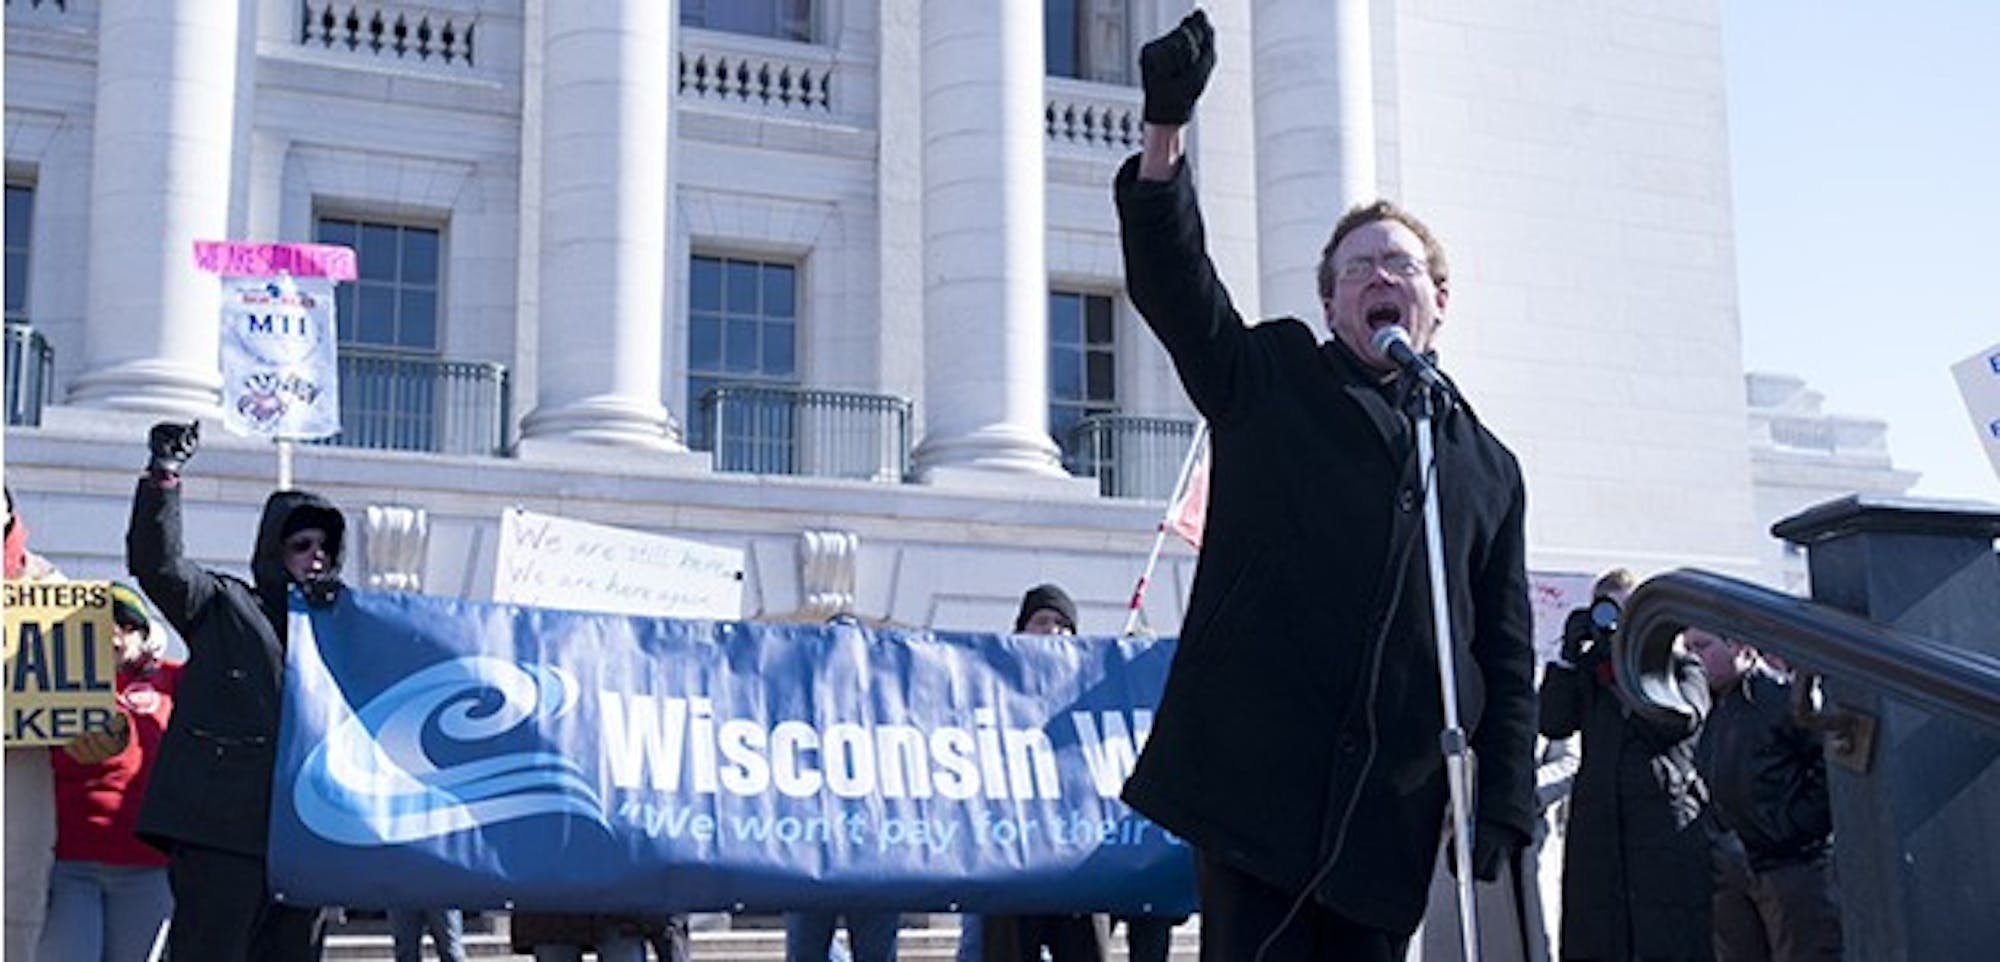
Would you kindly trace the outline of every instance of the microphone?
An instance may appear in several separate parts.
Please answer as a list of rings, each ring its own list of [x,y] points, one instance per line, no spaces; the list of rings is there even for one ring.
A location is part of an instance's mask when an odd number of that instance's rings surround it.
[[[1375,350],[1393,362],[1401,369],[1435,390],[1442,392],[1448,398],[1456,397],[1452,387],[1429,359],[1416,351],[1405,328],[1399,325],[1391,325],[1378,330],[1372,338],[1372,345]]]

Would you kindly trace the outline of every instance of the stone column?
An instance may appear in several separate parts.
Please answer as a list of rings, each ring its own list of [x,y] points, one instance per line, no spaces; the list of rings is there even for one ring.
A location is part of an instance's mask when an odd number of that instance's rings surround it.
[[[194,268],[193,241],[225,238],[228,231],[233,138],[237,99],[240,11],[238,1],[163,4],[142,0],[103,0],[98,11],[95,113],[93,134],[84,369],[70,384],[68,400],[75,405],[184,416],[214,413],[219,400],[218,287],[213,277]]]
[[[674,5],[651,0],[566,0],[543,5],[538,341],[536,406],[522,421],[523,442],[566,441],[665,451],[683,450],[662,400],[662,340],[667,318],[669,156],[675,56]]]
[[[1331,17],[1323,0],[1262,0],[1255,4],[1255,108],[1258,136],[1256,157],[1261,267],[1261,307],[1267,315],[1295,315],[1324,332],[1316,279],[1317,257],[1342,211],[1373,198],[1377,190],[1369,0],[1334,0]]]
[[[961,0],[925,0],[921,16],[922,43],[925,437],[914,453],[916,477],[927,483],[972,483],[1033,477],[1064,478],[1056,448],[1046,432],[1047,355],[1042,6],[1035,3],[968,3]]]
[[[1246,323],[1261,318],[1258,224],[1255,77],[1259,73],[1253,42],[1253,3],[1249,0],[1208,0],[1203,5],[1216,31],[1218,65],[1197,107],[1187,141],[1187,155],[1198,185],[1209,254]],[[1297,252],[1282,248],[1274,251],[1281,259],[1298,256]],[[1163,19],[1161,31],[1178,21],[1179,12]]]

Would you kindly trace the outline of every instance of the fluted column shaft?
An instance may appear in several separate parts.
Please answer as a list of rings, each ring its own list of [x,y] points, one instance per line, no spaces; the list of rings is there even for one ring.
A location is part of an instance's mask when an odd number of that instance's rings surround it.
[[[662,450],[680,449],[661,400],[662,340],[667,310],[668,197],[674,54],[674,5],[656,0],[565,0],[544,4],[541,135],[538,375],[536,406],[522,421],[524,439],[575,441]]]
[[[919,479],[937,482],[940,470],[967,469],[989,473],[1063,477],[1056,450],[1047,433],[1047,304],[1043,95],[1044,71],[1042,6],[1037,2],[969,3],[958,0],[925,0],[922,11],[923,193],[926,435],[914,454]]]
[[[1377,190],[1369,0],[1334,0],[1330,17],[1325,0],[1260,0],[1254,6],[1255,25],[1258,213],[1261,254],[1261,307],[1266,314],[1292,314],[1317,325],[1323,315],[1317,294],[1317,258],[1341,212],[1374,198]]]
[[[98,11],[98,48],[89,222],[89,259],[83,370],[70,385],[68,401],[79,406],[153,412],[183,416],[214,412],[220,396],[217,284],[194,266],[193,241],[224,238],[228,229],[233,138],[238,84],[239,2],[161,3],[144,0],[103,0]]]

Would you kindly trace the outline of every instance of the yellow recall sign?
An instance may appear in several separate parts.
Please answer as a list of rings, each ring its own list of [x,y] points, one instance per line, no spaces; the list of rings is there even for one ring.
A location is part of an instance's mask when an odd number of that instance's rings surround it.
[[[64,744],[86,731],[108,730],[115,713],[116,658],[113,643],[112,597],[108,581],[33,582],[6,581],[4,601],[4,743],[7,748]]]

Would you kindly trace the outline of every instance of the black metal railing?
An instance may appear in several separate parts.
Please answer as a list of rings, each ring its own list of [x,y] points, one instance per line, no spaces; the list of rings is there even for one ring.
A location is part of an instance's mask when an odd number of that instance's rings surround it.
[[[1197,426],[1195,422],[1168,418],[1124,415],[1094,415],[1080,418],[1069,432],[1066,466],[1074,476],[1097,478],[1101,496],[1161,500],[1171,497]]]
[[[1824,676],[1865,679],[1869,688],[1933,713],[1948,714],[2000,735],[2000,658],[1903,631],[1812,601],[1716,574],[1684,569],[1649,578],[1633,593],[1615,643],[1615,675],[1640,712],[1681,714],[1689,710],[1671,681],[1674,638],[1683,628],[1696,627],[1741,640],[1763,651],[1774,652],[1796,666]]]
[[[689,439],[692,449],[712,451],[714,471],[843,478],[898,483],[908,474],[912,407],[910,400],[893,396],[797,387],[740,384],[718,386],[703,393]]]
[[[499,363],[459,361],[386,349],[341,345],[338,360],[342,432],[325,442],[335,446],[458,454],[499,455],[507,449],[512,391],[506,368]]]
[[[6,423],[10,425],[38,426],[53,382],[53,351],[43,336],[26,323],[8,322],[5,326],[5,365]]]

